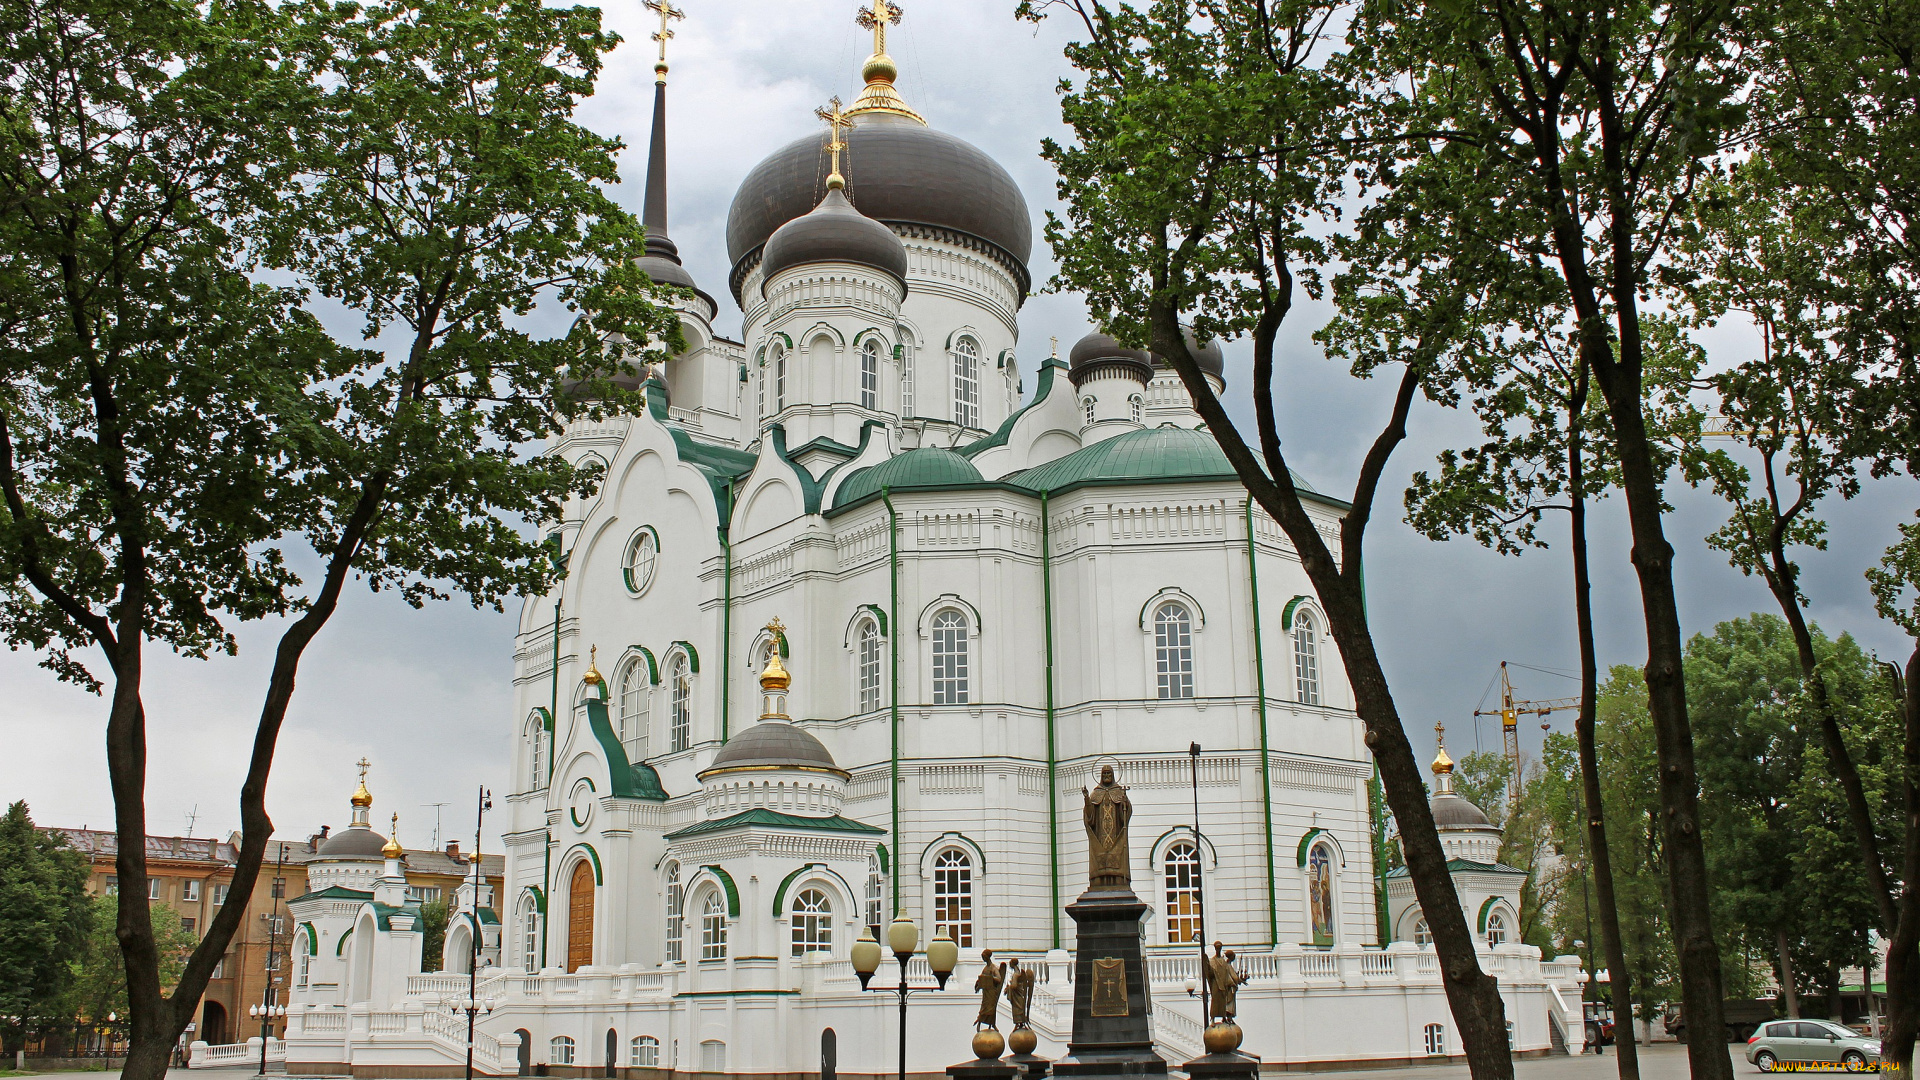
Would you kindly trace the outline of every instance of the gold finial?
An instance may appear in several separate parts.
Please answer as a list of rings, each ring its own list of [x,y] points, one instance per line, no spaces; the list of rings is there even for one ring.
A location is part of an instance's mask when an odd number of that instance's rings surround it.
[[[872,30],[874,35],[874,50],[863,65],[862,76],[866,86],[849,113],[882,112],[902,116],[924,124],[924,119],[906,105],[892,85],[898,75],[897,65],[886,52],[886,25],[900,23],[903,9],[889,0],[873,0],[872,5],[860,8],[855,22],[863,28]]]
[[[1432,764],[1432,771],[1437,775],[1451,774],[1454,769],[1454,762],[1447,753],[1444,743],[1444,723],[1436,722],[1435,726],[1437,746],[1437,755]]]
[[[786,691],[790,685],[791,676],[782,664],[781,655],[785,640],[784,627],[779,618],[775,617],[764,627],[772,636],[768,662],[759,680],[764,691]]]
[[[1050,336],[1051,350],[1051,355],[1053,359],[1058,359],[1058,336]]]
[[[403,857],[404,851],[397,838],[397,812],[391,816],[390,836],[382,851],[383,858],[396,859]]]
[[[359,808],[369,807],[373,801],[370,792],[366,786],[365,779],[367,772],[370,767],[370,761],[363,757],[357,764],[359,771],[359,783],[350,800],[352,806]]]
[[[815,114],[829,125],[829,137],[827,145],[831,158],[831,171],[827,181],[829,189],[844,188],[845,182],[839,168],[840,152],[848,146],[841,136],[842,129],[851,127],[854,123],[843,108],[839,97],[835,96],[830,101],[829,106],[816,108]]]
[[[589,667],[582,681],[589,685],[601,685],[604,681],[602,676],[597,669],[597,646],[591,646]]]
[[[676,35],[670,27],[670,20],[685,19],[684,11],[674,8],[669,0],[644,0],[644,6],[658,14],[661,27],[650,36],[659,43],[659,53],[655,68],[657,82],[664,83],[668,68],[666,60],[666,41]]]

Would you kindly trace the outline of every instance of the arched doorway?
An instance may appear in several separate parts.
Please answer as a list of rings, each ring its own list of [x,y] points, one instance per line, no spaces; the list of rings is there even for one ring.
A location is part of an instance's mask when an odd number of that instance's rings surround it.
[[[523,1076],[532,1075],[531,1053],[531,1043],[532,1037],[528,1029],[516,1029],[515,1034],[519,1037],[520,1041],[517,1052],[518,1058],[518,1075]]]
[[[617,1076],[618,1051],[619,1047],[617,1030],[610,1028],[606,1031],[605,1040],[605,1063],[604,1076],[610,1078]]]
[[[199,1038],[210,1045],[221,1045],[229,1042],[227,1027],[227,1012],[221,1003],[209,1000],[204,1003],[201,1027],[199,1033]]]
[[[569,889],[567,971],[571,973],[593,962],[594,873],[588,861],[584,859],[575,864]]]

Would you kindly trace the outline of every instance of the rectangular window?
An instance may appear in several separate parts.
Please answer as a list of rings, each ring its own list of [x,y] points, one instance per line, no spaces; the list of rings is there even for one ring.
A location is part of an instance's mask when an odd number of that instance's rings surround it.
[[[183,930],[190,935],[195,933],[196,929],[196,919],[191,917],[182,917],[181,921]]]
[[[862,349],[861,358],[860,402],[862,407],[870,410],[878,408],[879,374],[879,344],[869,338]]]
[[[182,901],[187,902],[199,902],[201,895],[201,882],[195,879],[188,879],[182,883]]]
[[[150,877],[148,881],[149,884],[148,895],[149,900],[159,900],[164,899],[161,879]]]
[[[286,878],[282,877],[275,877],[272,883],[271,897],[274,899],[281,899],[285,897]]]
[[[224,905],[228,898],[230,891],[230,885],[224,884],[216,884],[214,887],[213,900],[216,905]]]
[[[858,712],[865,713],[875,711],[881,704],[882,651],[879,635],[872,623],[864,623],[859,638],[859,693]]]
[[[118,895],[119,891],[119,884],[117,876],[107,876],[105,879],[105,891],[107,895]]]
[[[901,367],[901,401],[900,412],[902,417],[910,417],[914,415],[914,384],[911,355],[911,350],[905,345],[898,347]]]
[[[438,901],[443,893],[441,887],[432,887],[420,886],[418,887],[409,887],[407,891],[409,898],[418,902],[427,903]]]
[[[933,703],[940,705],[967,704],[969,699],[968,623],[959,612],[949,609],[936,616],[933,625]]]
[[[277,950],[271,950],[266,955],[265,967],[267,971],[277,971],[281,968],[283,953]]]
[[[954,354],[954,381],[955,421],[963,427],[972,428],[979,426],[978,356],[973,353],[971,341],[963,339]]]

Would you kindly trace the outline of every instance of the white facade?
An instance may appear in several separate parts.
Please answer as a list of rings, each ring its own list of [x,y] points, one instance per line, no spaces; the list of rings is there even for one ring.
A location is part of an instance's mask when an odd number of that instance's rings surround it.
[[[606,464],[605,484],[556,525],[569,573],[556,592],[524,605],[515,656],[514,751],[506,797],[506,888],[495,906],[462,893],[471,925],[501,926],[494,969],[482,972],[481,1070],[651,1068],[733,1074],[814,1072],[825,1027],[837,1030],[841,1073],[892,1072],[891,995],[861,993],[846,959],[862,928],[906,911],[926,936],[946,927],[963,948],[951,989],[915,1005],[909,1068],[928,1074],[964,1057],[979,949],[1041,965],[1035,1023],[1044,1056],[1061,1054],[1070,1028],[1072,923],[1060,910],[1086,886],[1079,792],[1109,763],[1132,792],[1133,884],[1153,910],[1145,926],[1163,1054],[1176,1061],[1200,1054],[1199,1004],[1180,991],[1193,966],[1196,884],[1204,887],[1206,934],[1235,948],[1252,979],[1240,994],[1248,1050],[1272,1064],[1422,1058],[1450,1019],[1430,947],[1379,941],[1369,756],[1325,621],[1287,537],[1247,497],[1171,374],[1072,373],[1057,358],[1032,366],[1032,399],[1022,408],[1017,315],[1024,290],[1001,250],[934,225],[889,223],[906,250],[906,285],[859,262],[784,267],[767,283],[744,261],[742,342],[713,337],[703,300],[682,307],[690,347],[649,380],[644,415],[571,426],[553,452]],[[288,1041],[291,1072],[428,1070],[464,1055],[464,1020],[450,1028],[446,1000],[467,994],[465,975],[407,975],[403,920],[344,903],[398,956],[294,995]],[[1482,957],[1503,982],[1520,1050],[1547,1048],[1550,1011],[1578,1033],[1578,967],[1505,944]],[[728,762],[721,752],[762,722],[766,745],[818,746],[831,758]],[[1310,494],[1308,510],[1331,536],[1345,506]],[[783,648],[791,689],[761,686],[770,651]],[[1193,835],[1195,774],[1204,839]]]

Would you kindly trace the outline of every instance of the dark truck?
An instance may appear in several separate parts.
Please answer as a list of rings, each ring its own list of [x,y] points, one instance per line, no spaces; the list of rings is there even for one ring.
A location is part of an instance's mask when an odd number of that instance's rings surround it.
[[[1771,999],[1730,999],[1723,1003],[1725,1022],[1725,1038],[1728,1043],[1745,1043],[1759,1026],[1778,1017],[1777,1002]],[[1672,1005],[1666,1011],[1663,1019],[1664,1029],[1682,1043],[1688,1041],[1688,1029],[1681,1005]]]

